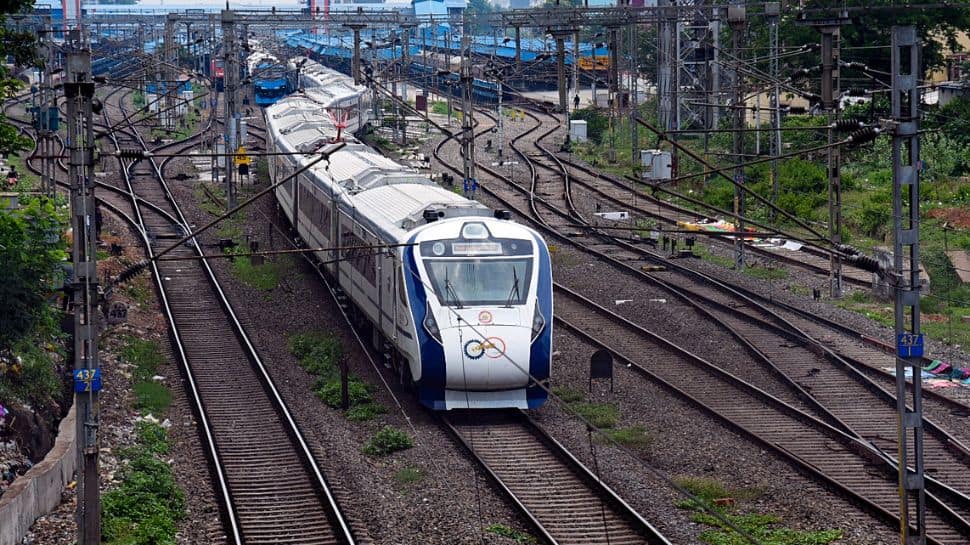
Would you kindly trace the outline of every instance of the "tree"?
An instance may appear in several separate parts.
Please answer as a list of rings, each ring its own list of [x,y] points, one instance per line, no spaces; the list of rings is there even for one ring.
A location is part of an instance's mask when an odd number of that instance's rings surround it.
[[[12,57],[16,66],[40,65],[36,52],[36,38],[32,32],[9,27],[6,23],[7,15],[27,12],[31,10],[33,5],[33,0],[0,0],[0,54]],[[5,116],[0,111],[0,153],[6,154],[15,153],[27,149],[30,145],[30,140],[19,135],[18,130],[8,123]],[[5,101],[15,94],[24,85],[13,77],[6,65],[0,65],[0,98]]]
[[[61,227],[53,202],[46,198],[33,198],[26,201],[19,209],[0,211],[0,278],[4,280],[0,284],[0,352],[7,350],[18,340],[31,332],[36,324],[42,319],[48,307],[47,300],[59,275],[59,264],[67,255],[60,235]]]

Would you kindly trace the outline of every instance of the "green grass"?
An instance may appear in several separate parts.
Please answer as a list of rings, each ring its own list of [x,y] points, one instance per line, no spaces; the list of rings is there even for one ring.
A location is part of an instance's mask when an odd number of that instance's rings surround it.
[[[429,106],[430,113],[441,115],[447,115],[448,111],[448,105],[446,101],[432,101]]]
[[[142,413],[156,415],[163,414],[171,404],[172,399],[172,395],[168,388],[162,384],[151,381],[141,382],[134,385],[134,391],[136,398],[135,407]]]
[[[185,497],[183,491],[176,485],[171,466],[162,458],[169,450],[165,429],[155,423],[141,422],[136,425],[136,441],[134,446],[120,450],[123,467],[120,486],[104,494],[101,504],[102,512],[102,542],[108,545],[153,545],[174,544],[178,521],[185,516]]]
[[[772,514],[745,512],[740,512],[740,503],[753,500],[763,495],[764,491],[756,488],[732,488],[720,481],[707,477],[682,476],[675,479],[676,483],[690,492],[732,524],[764,545],[824,545],[841,538],[844,532],[839,529],[815,530],[796,530],[784,527],[782,518]],[[747,545],[749,541],[715,516],[701,507],[701,503],[692,499],[676,502],[676,507],[693,511],[691,518],[693,522],[712,527],[699,535],[700,541],[713,545]],[[719,505],[714,504],[715,500],[728,499],[733,500]]]
[[[397,483],[401,485],[408,485],[416,483],[423,479],[424,475],[417,467],[410,465],[395,472],[394,478]]]
[[[573,403],[581,401],[585,399],[585,394],[582,390],[565,386],[559,386],[552,389],[553,394],[559,397],[564,403]]]
[[[779,280],[788,278],[789,274],[785,268],[767,267],[760,263],[751,263],[750,260],[742,272],[746,275],[755,278],[767,280]],[[734,269],[734,258],[719,255],[711,253],[709,249],[703,245],[699,244],[695,244],[693,253],[703,260],[725,268]]]
[[[166,361],[162,354],[160,345],[155,341],[128,336],[123,338],[123,346],[120,353],[123,360],[133,366],[132,377],[134,382],[133,389],[135,396],[135,407],[140,413],[145,414],[161,415],[168,409],[172,400],[172,395],[169,389],[162,384],[153,380],[160,366]]]
[[[494,524],[487,526],[485,531],[503,537],[511,539],[517,543],[522,544],[534,544],[539,543],[534,536],[502,524]]]
[[[373,436],[363,448],[363,453],[373,456],[385,456],[394,452],[411,448],[413,445],[413,441],[410,436],[406,433],[390,426],[385,426]]]
[[[648,431],[642,426],[631,426],[621,428],[604,430],[608,437],[619,444],[637,448],[644,448],[653,444],[656,438],[653,434]]]
[[[598,428],[614,428],[619,420],[619,410],[616,405],[611,404],[589,403],[577,403],[572,405],[573,409],[581,416],[585,418],[590,424]]]
[[[284,273],[288,266],[282,262],[274,262],[267,259],[260,265],[253,265],[249,256],[240,256],[233,259],[232,265],[232,269],[236,277],[245,284],[253,288],[264,291],[270,291],[274,289],[278,286],[280,276]],[[233,254],[235,250],[227,249],[226,253],[230,255]],[[237,248],[235,252],[241,252],[245,251]]]
[[[133,376],[136,381],[146,381],[156,374],[157,368],[165,362],[165,358],[160,353],[161,348],[157,341],[141,339],[131,336],[122,339],[123,345],[120,353],[123,360],[133,366]]]

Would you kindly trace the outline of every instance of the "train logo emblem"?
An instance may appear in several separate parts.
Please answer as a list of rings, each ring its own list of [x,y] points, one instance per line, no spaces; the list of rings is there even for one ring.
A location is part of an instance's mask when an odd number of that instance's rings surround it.
[[[505,353],[506,347],[505,343],[500,337],[490,337],[483,341],[473,340],[468,341],[464,346],[464,353],[470,359],[475,360],[480,359],[483,355],[487,356],[491,359],[496,359],[500,357]]]
[[[485,325],[491,324],[493,320],[493,316],[492,313],[486,310],[484,310],[479,313],[478,318],[480,324]]]

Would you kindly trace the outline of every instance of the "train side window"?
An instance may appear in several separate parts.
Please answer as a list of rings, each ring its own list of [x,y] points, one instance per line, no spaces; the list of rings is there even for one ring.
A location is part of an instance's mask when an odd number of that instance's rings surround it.
[[[398,277],[400,278],[398,292],[399,298],[401,303],[405,308],[407,307],[406,286],[405,277],[403,273],[403,269],[400,264],[397,265],[398,273]]]

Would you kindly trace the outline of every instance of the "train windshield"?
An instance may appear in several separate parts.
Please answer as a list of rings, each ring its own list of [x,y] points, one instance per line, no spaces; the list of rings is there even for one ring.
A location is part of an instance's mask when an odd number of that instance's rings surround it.
[[[492,306],[523,305],[527,299],[531,276],[533,258],[529,257],[510,259],[464,259],[426,260],[426,269],[432,285],[441,305],[457,307],[488,305]]]

